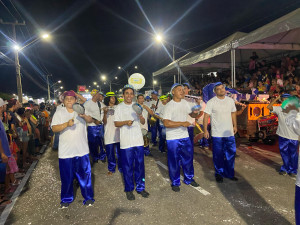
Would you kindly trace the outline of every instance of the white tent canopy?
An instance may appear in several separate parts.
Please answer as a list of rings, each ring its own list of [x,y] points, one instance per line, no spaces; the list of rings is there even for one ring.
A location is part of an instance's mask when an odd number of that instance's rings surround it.
[[[282,55],[291,51],[300,50],[300,9],[297,9],[292,12],[247,34],[241,32],[237,32],[212,46],[194,55],[187,56],[180,59],[175,63],[184,71],[188,68],[199,68],[199,70],[217,68],[228,68],[232,67],[232,79],[234,82],[236,64],[239,65],[245,65],[249,62],[249,58],[254,50],[261,59],[265,58],[269,59],[282,56]],[[156,76],[176,68],[171,66],[172,63],[167,66],[153,73],[153,76]]]

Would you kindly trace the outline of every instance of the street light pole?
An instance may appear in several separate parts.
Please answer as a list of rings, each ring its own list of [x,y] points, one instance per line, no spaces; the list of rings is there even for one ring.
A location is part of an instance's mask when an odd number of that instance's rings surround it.
[[[48,92],[48,100],[50,104],[50,87],[49,80],[49,76],[53,76],[50,74],[46,75],[47,77]]]

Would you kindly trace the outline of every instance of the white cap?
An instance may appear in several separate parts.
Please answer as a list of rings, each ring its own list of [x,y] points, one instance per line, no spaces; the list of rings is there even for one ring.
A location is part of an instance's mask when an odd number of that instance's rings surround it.
[[[4,99],[0,98],[0,107],[4,106],[4,105],[8,104],[8,102],[3,100]]]

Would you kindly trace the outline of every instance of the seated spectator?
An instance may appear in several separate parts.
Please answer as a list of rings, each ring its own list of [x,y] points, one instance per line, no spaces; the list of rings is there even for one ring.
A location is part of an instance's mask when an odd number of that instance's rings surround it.
[[[258,85],[257,88],[259,92],[265,92],[266,90],[266,86],[262,84],[264,83],[262,81],[258,81]]]

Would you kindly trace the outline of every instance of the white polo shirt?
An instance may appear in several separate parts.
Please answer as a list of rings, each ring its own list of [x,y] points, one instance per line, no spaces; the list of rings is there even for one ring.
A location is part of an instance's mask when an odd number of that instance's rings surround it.
[[[276,133],[278,136],[289,139],[294,140],[298,140],[298,137],[300,137],[296,134],[294,132],[289,126],[287,126],[285,121],[288,114],[282,112],[282,110],[281,106],[273,106],[273,113],[277,114],[278,118],[278,127]]]
[[[91,99],[84,103],[85,113],[85,114],[90,116],[98,120],[98,121],[102,121],[103,119],[103,114],[104,116],[103,108],[106,106],[101,102],[100,101],[101,109],[101,116],[100,113],[99,107],[97,102],[95,102]],[[88,123],[88,126],[96,126],[96,124],[94,123]]]
[[[188,116],[192,111],[190,105],[186,100],[182,99],[180,102],[176,102],[173,100],[166,104],[163,111],[163,119],[172,120],[170,121],[179,122],[186,122],[188,118]],[[181,127],[171,128],[166,128],[166,140],[173,140],[185,138],[189,137],[189,135],[186,127],[180,126]]]
[[[143,146],[144,144],[143,138],[140,125],[140,120],[138,116],[134,110],[132,108],[132,102],[129,106],[123,102],[118,105],[117,106],[115,110],[115,116],[114,121],[123,121],[130,120],[134,122],[131,126],[125,125],[119,128],[120,130],[120,147],[121,149],[125,149],[133,147]]]
[[[210,115],[212,132],[212,137],[227,137],[234,136],[232,119],[231,114],[232,112],[236,112],[236,107],[233,99],[229,98],[226,95],[224,99],[220,99],[216,96],[215,96],[207,102],[204,112]]]
[[[117,106],[111,106],[113,107],[109,107],[108,110],[106,117],[107,117],[107,122],[104,126],[105,131],[104,134],[104,139],[105,145],[107,145],[120,142],[120,129],[114,125],[115,114],[115,110]]]
[[[65,107],[63,107],[55,112],[52,120],[51,127],[55,125],[59,125],[67,122],[71,119],[74,119],[74,124],[72,127],[68,127],[60,132],[59,138],[58,157],[63,159],[64,158],[70,158],[83,156],[89,153],[87,134],[86,123],[84,119],[78,116],[77,112],[69,113]]]

